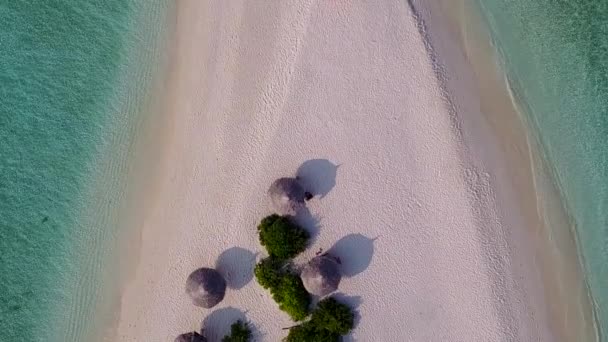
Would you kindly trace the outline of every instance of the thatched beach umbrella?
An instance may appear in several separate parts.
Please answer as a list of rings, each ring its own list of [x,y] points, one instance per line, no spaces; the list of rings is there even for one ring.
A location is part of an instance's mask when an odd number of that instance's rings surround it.
[[[210,308],[216,305],[223,300],[226,289],[226,282],[220,273],[213,269],[209,268],[200,268],[191,273],[187,280],[186,287],[186,292],[191,298],[194,305],[206,308]]]
[[[207,342],[207,339],[203,336],[199,334],[196,332],[188,332],[190,333],[185,333],[180,335],[176,338],[174,342]]]
[[[309,200],[313,196],[309,192],[305,191],[301,184],[300,184],[296,178],[279,178],[272,183],[268,191],[272,204],[279,215],[295,215],[297,211],[305,206],[305,200]]]
[[[320,296],[324,296],[338,289],[341,277],[338,260],[334,257],[328,254],[324,254],[311,259],[310,262],[302,269],[301,277],[304,286],[309,293]]]

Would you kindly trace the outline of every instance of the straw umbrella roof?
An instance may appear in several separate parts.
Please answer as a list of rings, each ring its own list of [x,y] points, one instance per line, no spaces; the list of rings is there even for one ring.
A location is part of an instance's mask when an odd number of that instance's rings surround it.
[[[304,268],[301,273],[301,278],[307,291],[313,295],[324,296],[332,292],[336,291],[341,280],[341,276],[337,259],[328,254],[325,254],[311,259],[309,263]]]
[[[268,191],[273,206],[279,215],[295,215],[299,209],[305,206],[305,200],[311,195],[305,191],[301,184],[300,184],[296,178],[279,178],[272,183]]]
[[[190,333],[185,333],[180,335],[176,338],[174,342],[207,342],[207,339],[203,336],[199,334],[196,332],[188,332]]]
[[[210,308],[216,305],[223,300],[226,289],[226,282],[220,273],[213,269],[209,268],[199,268],[190,274],[186,283],[186,292],[191,298],[194,305],[205,308]]]

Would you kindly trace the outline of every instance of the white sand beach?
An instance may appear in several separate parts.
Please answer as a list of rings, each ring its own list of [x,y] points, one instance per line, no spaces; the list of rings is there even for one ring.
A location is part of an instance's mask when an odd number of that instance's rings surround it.
[[[168,122],[163,132],[162,166],[158,182],[149,195],[153,200],[141,227],[132,227],[141,234],[129,256],[137,261],[123,291],[118,321],[107,339],[115,341],[171,341],[180,333],[199,329],[204,319],[212,341],[227,332],[231,322],[244,317],[254,326],[256,341],[279,341],[293,324],[252,276],[253,263],[266,253],[258,242],[256,227],[260,219],[272,212],[265,192],[274,178],[301,175],[316,196],[308,205],[314,219],[305,227],[314,231],[313,245],[297,260],[304,262],[320,249],[333,251],[342,259],[345,276],[336,295],[357,311],[356,327],[346,341],[554,341],[542,286],[543,282],[517,192],[519,173],[506,171],[520,166],[509,163],[483,117],[473,75],[451,36],[425,36],[442,31],[443,21],[421,4],[410,5],[407,1],[207,1],[183,0],[177,3],[174,49],[171,56],[165,113]],[[184,292],[186,277],[198,267],[218,267],[226,276],[230,287],[223,302],[209,311],[194,306]],[[443,67],[438,60],[454,63]]]

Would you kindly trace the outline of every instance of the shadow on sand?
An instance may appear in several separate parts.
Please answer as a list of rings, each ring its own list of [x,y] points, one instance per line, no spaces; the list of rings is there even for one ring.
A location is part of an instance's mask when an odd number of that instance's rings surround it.
[[[202,334],[210,341],[221,341],[224,336],[230,334],[230,329],[231,325],[239,320],[248,323],[255,335],[255,327],[247,320],[244,312],[232,307],[228,307],[213,311],[213,312],[203,319],[201,328]]]
[[[300,209],[293,219],[296,223],[304,229],[310,234],[310,238],[309,245],[313,245],[319,233],[321,227],[320,222],[320,218],[316,216],[312,215],[312,214],[308,208],[305,207]]]
[[[326,159],[312,159],[303,163],[298,169],[296,175],[298,180],[306,190],[315,196],[319,196],[321,198],[325,197],[336,185],[336,178],[338,166]]]
[[[246,249],[239,247],[233,247],[223,252],[220,256],[219,256],[215,267],[225,279],[228,287],[236,290],[240,289],[249,283],[252,279],[256,255],[252,252]]]
[[[374,253],[374,243],[375,239],[368,238],[361,234],[349,234],[338,241],[327,251],[332,255],[339,258],[341,262],[341,272],[346,277],[352,277],[366,270],[370,264]]]

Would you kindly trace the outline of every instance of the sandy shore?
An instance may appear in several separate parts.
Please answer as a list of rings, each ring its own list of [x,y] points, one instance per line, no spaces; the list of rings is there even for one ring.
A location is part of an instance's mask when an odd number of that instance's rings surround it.
[[[542,286],[530,287],[524,292],[535,293],[537,298],[544,297],[544,301],[537,303],[544,305],[532,309],[531,313],[543,310],[548,313],[550,328],[558,341],[596,341],[598,335],[595,327],[593,308],[577,249],[575,235],[569,219],[539,147],[534,132],[527,128],[526,118],[510,90],[495,50],[478,10],[465,0],[436,0],[428,3],[427,7],[433,12],[433,17],[442,16],[449,29],[452,44],[456,43],[461,47],[462,55],[454,55],[448,61],[452,69],[469,70],[478,94],[481,117],[473,110],[461,111],[463,115],[470,115],[474,122],[485,122],[491,133],[497,140],[500,152],[511,165],[498,165],[494,167],[498,181],[504,183],[498,188],[507,190],[511,187],[523,217],[523,225],[505,231],[511,235],[510,240],[521,242],[513,245],[524,248],[512,254],[517,274],[528,274],[527,278],[536,280],[527,284]],[[440,40],[444,30],[433,34],[435,40]],[[474,148],[479,145],[472,141],[468,145]],[[435,44],[441,48],[450,44]]]
[[[307,260],[320,249],[331,249],[343,259],[346,277],[341,284],[339,296],[358,310],[357,325],[349,341],[546,341],[554,338],[542,290],[538,263],[525,263],[533,257],[525,215],[519,204],[515,180],[528,174],[507,174],[504,170],[520,167],[506,162],[498,141],[482,118],[478,91],[466,65],[455,64],[460,75],[438,67],[436,53],[458,64],[460,50],[446,41],[421,34],[421,24],[437,29],[442,24],[422,8],[399,0],[370,4],[337,1],[205,2],[191,0],[178,2],[175,50],[172,59],[166,114],[171,119],[164,132],[166,144],[153,208],[148,210],[132,257],[139,261],[123,291],[117,333],[107,339],[121,341],[170,341],[179,333],[198,329],[204,319],[211,338],[223,335],[232,321],[245,316],[254,326],[258,340],[278,342],[292,323],[251,276],[252,263],[263,254],[254,227],[270,210],[265,191],[274,178],[298,174],[306,177],[317,196],[309,206],[317,224],[307,227],[315,232],[314,244],[299,260]],[[231,287],[222,303],[210,311],[194,307],[184,293],[185,278],[197,267],[216,266],[225,273]],[[456,85],[464,91],[449,93]]]

